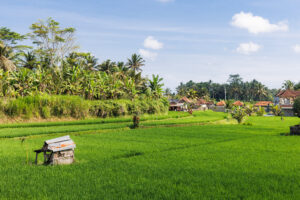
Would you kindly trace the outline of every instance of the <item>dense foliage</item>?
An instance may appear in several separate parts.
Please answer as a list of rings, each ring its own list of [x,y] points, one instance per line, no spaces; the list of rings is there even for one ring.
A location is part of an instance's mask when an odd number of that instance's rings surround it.
[[[75,51],[79,48],[75,41],[75,29],[71,27],[61,28],[57,22],[50,18],[48,20],[35,23],[30,26],[31,32],[26,35],[21,35],[6,28],[0,28],[0,97],[18,97],[39,95],[43,94],[60,95],[77,95],[91,100],[122,99],[133,99],[139,96],[158,99],[162,97],[162,78],[153,75],[151,80],[142,76],[142,68],[146,63],[140,55],[134,54],[125,62],[114,62],[107,60],[99,64],[97,59],[90,53],[81,52]],[[18,44],[26,39],[32,41],[33,46],[26,46]]]
[[[202,82],[196,83],[192,81],[185,83],[181,83],[177,88],[177,92],[179,95],[186,96],[193,98],[198,97],[207,97],[219,100],[222,99],[233,99],[247,101],[270,100],[272,99],[274,95],[279,91],[275,89],[271,90],[261,83],[256,80],[255,79],[249,82],[244,82],[238,73],[234,75],[230,75],[229,80],[228,78],[228,83],[224,84],[215,83],[211,81],[206,82]]]
[[[300,116],[300,97],[298,97],[295,101],[293,107],[294,111],[299,118]]]

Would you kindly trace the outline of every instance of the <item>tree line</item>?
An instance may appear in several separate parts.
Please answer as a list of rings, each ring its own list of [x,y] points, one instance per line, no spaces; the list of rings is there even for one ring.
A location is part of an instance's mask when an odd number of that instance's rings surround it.
[[[270,89],[266,86],[260,82],[255,79],[251,81],[243,81],[242,77],[238,74],[233,74],[229,76],[227,83],[222,84],[211,81],[203,82],[198,82],[190,81],[186,83],[180,83],[176,90],[178,96],[186,96],[190,98],[206,98],[220,100],[232,99],[246,101],[252,101],[273,100],[273,97],[277,94],[280,89]],[[283,84],[281,89],[298,90],[300,89],[300,82],[297,84],[287,79]],[[166,96],[173,97],[176,95],[169,90],[168,88],[165,92]]]
[[[142,67],[145,66],[145,61],[140,55],[134,54],[125,62],[114,62],[109,60],[99,63],[97,58],[88,52],[80,52],[75,39],[76,29],[71,27],[62,28],[58,22],[51,18],[44,21],[40,20],[30,26],[31,33],[23,35],[13,31],[5,27],[0,28],[0,97],[21,97],[41,94],[60,95],[77,95],[89,99],[132,99],[138,96],[143,96],[157,99],[162,97],[163,87],[162,79],[157,75],[153,75],[151,79],[142,76]],[[24,45],[29,43],[30,41],[32,45]]]

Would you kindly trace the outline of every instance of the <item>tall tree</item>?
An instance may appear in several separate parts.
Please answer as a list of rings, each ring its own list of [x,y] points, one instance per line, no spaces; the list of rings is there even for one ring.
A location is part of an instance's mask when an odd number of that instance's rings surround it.
[[[163,82],[162,84],[163,78],[159,77],[159,75],[152,75],[152,80],[149,80],[149,87],[151,90],[153,95],[158,98],[161,97],[163,91],[162,87],[164,86]]]
[[[229,76],[228,82],[230,86],[231,90],[230,89],[232,97],[236,99],[239,99],[241,92],[241,86],[243,82],[242,79],[239,74],[234,74]]]
[[[18,59],[20,49],[21,50],[30,47],[23,45],[17,45],[19,41],[23,40],[27,37],[18,33],[14,32],[9,29],[5,27],[1,27],[0,30],[0,68],[4,69],[6,71],[12,71],[16,69],[16,68],[15,64]]]
[[[285,80],[285,81],[282,86],[283,89],[288,90],[293,90],[295,85],[295,83],[290,80]]]
[[[15,46],[18,42],[23,40],[26,39],[26,36],[12,31],[9,29],[5,27],[1,27],[0,30],[0,43],[1,43],[5,46],[11,47],[15,47]]]
[[[296,85],[295,83],[294,89],[296,90],[300,90],[300,83],[299,81]]]
[[[164,92],[164,96],[168,98],[168,99],[173,97],[172,90],[170,88],[166,88]]]
[[[22,59],[21,57],[20,61],[22,65],[22,67],[24,67],[33,70],[31,69],[35,69],[37,67],[38,63],[36,56],[33,51],[29,51],[27,52],[23,52],[22,55]]]
[[[145,65],[145,61],[140,55],[134,54],[133,54],[129,60],[128,58],[128,64],[129,68],[133,70],[135,72],[142,71],[141,67]]]
[[[42,56],[48,58],[49,60],[50,67],[54,67],[54,65],[59,64],[68,53],[73,51],[78,48],[75,44],[75,39],[74,34],[76,29],[71,27],[65,28],[61,28],[59,23],[51,18],[49,18],[45,21],[41,20],[31,25],[30,28],[33,31],[30,35],[32,39],[34,44],[36,44],[38,48],[37,52]]]

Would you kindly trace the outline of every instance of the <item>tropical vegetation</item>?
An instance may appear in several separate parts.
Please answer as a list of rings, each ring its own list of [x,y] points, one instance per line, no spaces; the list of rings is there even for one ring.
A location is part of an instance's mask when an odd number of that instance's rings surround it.
[[[190,98],[203,98],[219,100],[227,100],[232,99],[246,101],[250,102],[253,101],[273,101],[274,96],[278,93],[280,89],[270,89],[266,86],[260,82],[255,79],[251,81],[243,81],[242,77],[238,74],[233,74],[229,76],[227,83],[223,84],[213,82],[212,80],[205,82],[201,82],[197,83],[192,81],[185,83],[181,83],[176,89],[178,96],[186,96]],[[290,80],[286,80],[282,85],[281,89],[288,90],[296,90],[300,89],[300,83],[296,84]],[[172,95],[172,93],[169,89],[164,93],[167,95]]]
[[[76,30],[72,27],[62,28],[59,23],[51,18],[45,21],[41,20],[31,25],[30,28],[31,32],[25,35],[20,34],[12,31],[6,27],[0,28],[0,97],[13,98],[46,94],[53,95],[76,95],[88,100],[134,99],[138,96],[141,97],[157,99],[162,98],[162,79],[158,75],[154,75],[152,80],[142,76],[142,68],[145,64],[145,60],[140,55],[134,54],[125,62],[116,62],[109,60],[99,63],[97,58],[88,52],[79,52],[75,37]],[[21,44],[24,40],[32,42],[32,46],[26,46]]]

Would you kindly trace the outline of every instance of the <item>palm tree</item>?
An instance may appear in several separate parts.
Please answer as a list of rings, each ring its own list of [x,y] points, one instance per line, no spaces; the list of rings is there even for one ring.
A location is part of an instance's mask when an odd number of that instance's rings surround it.
[[[156,97],[160,97],[163,91],[162,86],[163,88],[164,84],[160,82],[164,81],[162,80],[164,79],[158,76],[160,75],[152,75],[152,80],[149,80],[149,87],[152,91],[153,95]]]
[[[37,60],[35,54],[31,51],[27,52],[26,53],[24,52],[22,53],[23,57],[23,59],[20,59],[21,62],[24,68],[26,68],[31,69],[31,70],[36,68],[37,64]]]
[[[266,97],[268,94],[266,88],[263,84],[259,83],[258,82],[256,90],[258,98],[260,99],[258,100],[262,100],[262,97]]]
[[[164,92],[164,96],[168,97],[166,98],[171,98],[173,96],[172,91],[170,88],[166,88]]]
[[[107,73],[111,73],[115,72],[117,67],[115,62],[112,62],[112,61],[108,59],[108,60],[105,61],[98,66],[97,67],[99,71],[102,71]]]
[[[293,90],[295,85],[295,83],[290,80],[285,80],[285,82],[283,84],[282,88],[284,88],[286,90]]]
[[[86,69],[89,70],[95,70],[95,69],[97,66],[98,59],[91,55],[87,55],[85,59],[86,59]]]
[[[141,67],[145,65],[145,61],[140,55],[134,54],[133,54],[129,60],[128,58],[128,64],[129,68],[133,70],[135,72],[142,71]]]
[[[194,99],[197,98],[197,91],[195,91],[195,90],[191,88],[191,90],[190,88],[187,94],[188,98]]]

